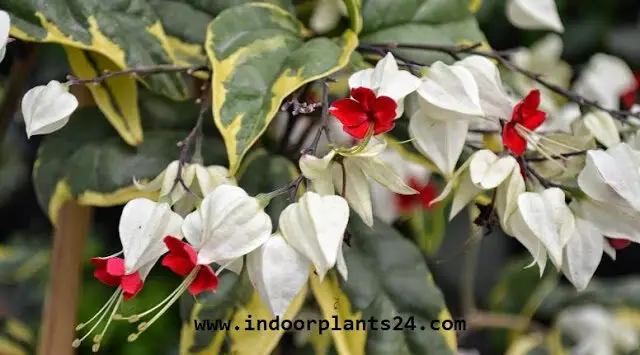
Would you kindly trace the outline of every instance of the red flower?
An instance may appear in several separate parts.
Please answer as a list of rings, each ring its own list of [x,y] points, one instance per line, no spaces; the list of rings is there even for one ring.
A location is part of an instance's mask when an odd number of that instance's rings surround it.
[[[143,282],[138,271],[130,274],[125,274],[124,259],[116,257],[111,257],[107,258],[92,258],[91,262],[96,268],[94,275],[98,280],[109,286],[119,286],[123,291],[123,296],[124,300],[128,300],[136,295],[143,288]]]
[[[631,241],[625,239],[607,238],[608,244],[614,248],[614,249],[619,250],[623,249],[627,247],[631,244]]]
[[[637,100],[637,95],[640,90],[640,72],[638,73],[634,73],[636,81],[631,88],[628,89],[622,96],[622,101],[626,109],[630,110]]]
[[[400,213],[408,213],[418,206],[420,206],[425,209],[429,209],[431,201],[437,197],[437,191],[435,185],[431,183],[424,185],[420,184],[416,178],[412,177],[408,181],[409,186],[418,191],[420,194],[409,195],[395,194],[397,208]]]
[[[503,130],[502,138],[504,146],[511,150],[515,155],[520,156],[525,152],[527,145],[526,139],[520,135],[516,129],[516,126],[519,125],[527,129],[532,131],[539,127],[546,119],[546,112],[538,110],[540,102],[540,92],[537,90],[532,90],[525,98],[514,107],[511,120],[504,125]]]
[[[370,89],[363,87],[351,89],[351,97],[338,100],[332,103],[329,112],[336,117],[344,125],[343,129],[345,132],[358,139],[364,138],[372,125],[373,127],[373,134],[376,135],[389,131],[394,127],[394,121],[396,114],[397,103],[391,98],[387,96],[376,97],[376,94]]]
[[[218,279],[210,266],[197,263],[197,254],[191,245],[171,236],[165,236],[164,242],[170,252],[162,259],[162,265],[167,267],[180,276],[186,276],[196,268],[198,268],[197,274],[195,278],[188,287],[189,292],[195,296],[207,290],[213,291],[217,289],[218,283]]]

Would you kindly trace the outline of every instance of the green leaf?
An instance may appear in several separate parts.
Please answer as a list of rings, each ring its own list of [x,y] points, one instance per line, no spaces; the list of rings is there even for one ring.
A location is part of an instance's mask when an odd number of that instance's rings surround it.
[[[218,320],[225,322],[232,318],[237,308],[249,302],[253,293],[253,289],[247,273],[244,270],[241,275],[237,275],[231,272],[224,272],[220,275],[219,280],[218,288],[216,292],[208,292],[199,297],[195,304],[191,295],[185,295],[181,300],[182,315],[186,315],[181,338],[181,348],[186,351],[181,354],[188,354],[197,353],[206,349],[208,354],[215,354],[219,353],[219,347],[223,344],[218,344],[214,340],[218,337],[224,336],[227,332],[222,330],[198,331],[194,331],[194,321],[210,320],[212,322]],[[185,332],[184,327],[189,327],[192,332]],[[188,344],[191,346],[184,346]]]
[[[418,246],[426,255],[431,256],[435,255],[439,250],[445,235],[447,220],[446,221],[445,210],[446,204],[436,204],[432,209],[416,208],[409,218],[409,224],[414,238]]]
[[[130,76],[114,76],[94,85],[88,85],[87,88],[91,93],[96,104],[114,128],[127,143],[134,146],[143,141],[143,136],[137,99],[138,91],[137,84],[134,78]],[[96,77],[106,70],[111,71],[118,70],[117,66],[107,58],[95,52],[85,51],[76,48],[65,46],[70,66],[75,76],[81,78],[91,78]]]
[[[204,51],[204,46],[207,27],[214,17],[227,8],[257,1],[253,0],[149,0],[161,21],[171,45],[175,52],[177,58],[191,64],[200,64],[205,62],[206,58]],[[293,12],[292,0],[263,0],[263,2],[269,2]]]
[[[401,331],[368,330],[365,354],[456,354],[457,348],[454,331],[435,331],[430,328],[431,320],[450,318],[441,291],[434,283],[420,251],[393,228],[377,220],[372,228],[367,227],[357,216],[352,216],[347,230],[352,236],[351,247],[343,246],[349,274],[348,281],[342,283],[342,287],[354,308],[363,312],[363,319],[391,320],[392,328],[396,323],[393,317],[402,317],[403,326],[411,316],[414,320],[416,330],[405,329]]]
[[[354,31],[348,30],[336,40],[321,37],[305,40],[311,34],[293,15],[274,5],[263,3],[255,3],[235,7],[225,10],[210,23],[207,33],[206,50],[213,67],[212,88],[212,100],[214,121],[224,138],[229,158],[230,171],[235,174],[242,158],[262,134],[277,112],[285,97],[303,85],[336,72],[347,64],[358,41]]]
[[[557,286],[557,272],[551,268],[547,268],[546,272],[542,278],[540,278],[538,269],[534,267],[525,268],[532,262],[528,256],[527,257],[513,261],[508,264],[502,269],[498,283],[491,292],[489,299],[489,306],[492,311],[499,313],[518,315],[528,320],[532,318],[537,312],[541,304]],[[520,336],[525,329],[520,330],[497,330],[492,333],[494,345],[504,351],[510,343]]]
[[[586,290],[578,292],[570,285],[562,285],[553,290],[541,305],[538,312],[540,316],[547,317],[552,317],[564,309],[569,307],[594,303],[609,308],[614,308],[625,307],[633,309],[640,309],[640,278],[632,276],[608,279],[601,280],[595,279],[590,282]]]
[[[253,152],[245,160],[244,167],[239,175],[239,185],[247,191],[247,193],[253,196],[263,193],[268,193],[285,186],[298,177],[299,173],[295,165],[289,160],[282,156],[270,155],[264,150],[260,149]],[[271,218],[275,230],[278,225],[278,220],[281,212],[289,203],[288,198],[290,194],[287,193],[273,198],[265,210]]]
[[[187,136],[189,130],[166,128],[149,130],[143,143],[136,147],[127,146],[114,132],[97,108],[86,108],[74,113],[69,123],[64,129],[45,137],[39,149],[33,173],[33,179],[38,200],[42,208],[47,211],[52,223],[56,223],[58,210],[68,199],[77,199],[80,204],[96,206],[111,206],[124,203],[134,197],[143,196],[153,197],[153,194],[139,192],[133,185],[133,178],[150,180],[159,174],[173,160],[179,157],[179,148],[175,145]],[[216,138],[206,137],[204,143],[206,148],[203,152],[204,164],[224,164],[226,158],[222,142]],[[148,121],[154,117],[147,117]]]
[[[399,43],[445,45],[454,45],[469,42],[487,42],[473,14],[477,1],[461,0],[397,0],[392,2],[385,0],[363,0],[362,14],[363,18],[363,28],[359,38],[362,43]],[[407,58],[427,65],[437,60],[450,61],[450,57],[440,53],[421,51],[400,50],[396,52]]]
[[[81,1],[58,0],[38,1],[9,0],[3,2],[2,8],[11,14],[11,35],[25,41],[57,43],[98,53],[105,56],[121,69],[128,68],[177,63],[175,57],[159,19],[147,0],[141,0],[130,3],[115,1],[85,0]],[[180,75],[175,73],[148,76],[141,81],[153,90],[175,99],[184,99],[187,94],[187,86]]]
[[[4,317],[0,317],[0,354],[7,355],[26,355],[35,352],[35,338],[31,329],[17,319],[3,316]]]

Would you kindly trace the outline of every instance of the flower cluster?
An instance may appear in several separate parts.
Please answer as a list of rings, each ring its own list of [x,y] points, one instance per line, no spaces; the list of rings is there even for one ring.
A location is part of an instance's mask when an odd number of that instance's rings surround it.
[[[278,230],[273,233],[271,219],[263,210],[267,197],[252,197],[228,180],[211,178],[225,168],[194,166],[193,172],[205,197],[197,204],[199,208],[183,217],[171,209],[181,205],[183,194],[172,195],[172,190],[167,188],[176,178],[172,162],[167,169],[149,185],[139,185],[144,189],[158,188],[163,202],[155,202],[145,198],[132,199],[123,208],[119,229],[122,251],[111,256],[92,258],[91,262],[95,267],[94,276],[104,284],[117,287],[114,294],[93,318],[77,326],[77,330],[92,326],[84,336],[74,341],[73,346],[77,347],[105,321],[101,331],[93,339],[93,350],[98,351],[103,336],[113,320],[125,320],[138,323],[138,331],[129,335],[129,341],[134,341],[160,317],[186,292],[196,296],[204,292],[215,292],[218,286],[218,275],[226,269],[239,274],[246,265],[251,282],[274,315],[283,315],[293,299],[306,284],[313,266],[320,279],[335,265],[342,276],[347,279],[347,268],[342,252],[342,244],[349,216],[348,203],[340,196],[322,196],[312,192],[305,193],[299,201],[288,206],[280,215]],[[163,300],[146,311],[126,316],[118,313],[121,302],[131,299],[143,289],[145,279],[160,258],[161,263],[183,279],[179,286]]]

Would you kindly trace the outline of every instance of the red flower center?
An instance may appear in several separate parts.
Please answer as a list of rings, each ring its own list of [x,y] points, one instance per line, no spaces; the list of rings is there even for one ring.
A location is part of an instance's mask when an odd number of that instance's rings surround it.
[[[396,115],[397,103],[391,98],[387,96],[376,97],[376,94],[370,89],[363,87],[351,89],[351,97],[338,100],[332,103],[329,112],[337,118],[343,125],[343,130],[355,138],[363,140],[371,126],[373,128],[373,134],[376,135],[390,131],[394,126],[394,120]]]
[[[418,205],[424,209],[431,209],[430,202],[437,197],[437,189],[433,183],[421,184],[419,182],[415,177],[411,177],[408,182],[409,186],[418,191],[420,194],[409,195],[395,194],[396,205],[400,213],[407,213],[412,212]]]
[[[170,252],[162,259],[162,264],[170,269],[175,273],[183,277],[189,274],[197,268],[197,275],[188,287],[188,291],[195,296],[207,290],[216,291],[218,284],[218,278],[209,265],[197,263],[197,254],[191,245],[183,241],[172,236],[165,236],[164,242]]]
[[[516,130],[517,124],[531,131],[536,129],[546,120],[546,113],[538,109],[540,102],[540,94],[539,90],[532,90],[525,98],[514,107],[511,120],[504,125],[502,135],[503,144],[516,156],[521,156],[525,152],[527,145],[527,140]]]
[[[124,259],[116,257],[110,257],[108,258],[91,258],[91,263],[97,268],[94,272],[94,277],[103,283],[110,286],[119,286],[123,291],[123,296],[124,300],[128,300],[135,296],[143,287],[143,282],[138,271],[130,274],[125,274]]]
[[[622,96],[622,100],[623,104],[627,110],[630,110],[637,100],[637,96],[640,90],[640,73],[634,73],[636,81]]]
[[[627,247],[631,244],[631,240],[612,238],[607,238],[607,241],[614,249],[619,250],[623,249]]]

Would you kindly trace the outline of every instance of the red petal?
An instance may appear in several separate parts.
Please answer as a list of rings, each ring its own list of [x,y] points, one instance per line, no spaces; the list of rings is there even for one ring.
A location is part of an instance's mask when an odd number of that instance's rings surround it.
[[[208,290],[215,291],[218,285],[218,278],[213,271],[209,265],[199,265],[198,273],[193,282],[189,285],[188,290],[191,294],[195,296],[203,292]]]
[[[190,245],[172,236],[168,236],[163,239],[165,244],[169,250],[169,253],[162,259],[162,265],[167,267],[180,276],[186,276],[196,266],[197,254]]]
[[[97,268],[94,272],[94,277],[103,283],[110,286],[118,286],[120,282],[121,275],[113,275],[107,271],[107,265],[111,259],[119,259],[114,257],[112,258],[93,258],[89,261]],[[124,273],[124,262],[122,259],[122,269]]]
[[[351,99],[347,98],[338,100],[332,103],[331,107],[329,108],[329,112],[333,115],[345,126],[354,127],[352,126],[357,126],[366,121],[368,116],[362,109],[359,103]]]
[[[421,189],[419,189],[420,193],[419,197],[420,199],[420,203],[424,209],[429,209],[434,206],[431,206],[431,201],[435,199],[438,196],[436,187],[433,183],[429,183]]]
[[[502,134],[503,145],[513,152],[515,155],[520,156],[525,152],[527,145],[527,141],[522,137],[518,134],[515,128],[515,123],[509,122],[503,127],[503,136]]]
[[[546,113],[539,110],[531,114],[524,116],[523,120],[520,124],[524,127],[532,131],[536,129],[545,121],[546,117]]]
[[[371,123],[367,122],[363,122],[363,123],[357,126],[350,127],[344,126],[343,129],[344,131],[353,137],[359,139],[363,139],[366,135],[368,130],[371,125]]]
[[[637,92],[637,90],[632,90],[628,91],[622,95],[622,99],[624,107],[629,111],[636,102]]]
[[[375,124],[374,127],[374,135],[378,135],[390,131],[394,128],[395,124],[394,122],[388,122],[390,123],[380,124]]]
[[[606,238],[608,242],[614,249],[619,250],[623,249],[627,247],[631,244],[631,241],[623,239],[610,238]]]
[[[529,110],[533,111],[537,110],[540,104],[540,91],[538,90],[533,90],[529,92],[529,94],[522,100],[523,106],[521,107],[525,110]]]
[[[143,287],[143,282],[138,271],[137,270],[134,274],[124,275],[121,279],[120,286],[123,291],[123,296],[124,300],[128,300],[135,296]]]
[[[374,91],[368,88],[364,87],[359,87],[351,90],[350,94],[352,98],[359,102],[360,106],[365,112],[369,112],[373,111],[376,103],[376,95]]]
[[[397,103],[391,98],[386,96],[382,96],[377,98],[375,102],[374,120],[376,129],[374,133],[377,134],[383,133],[391,129],[394,125],[393,121],[394,121],[396,115]],[[385,131],[383,127],[387,129]]]

